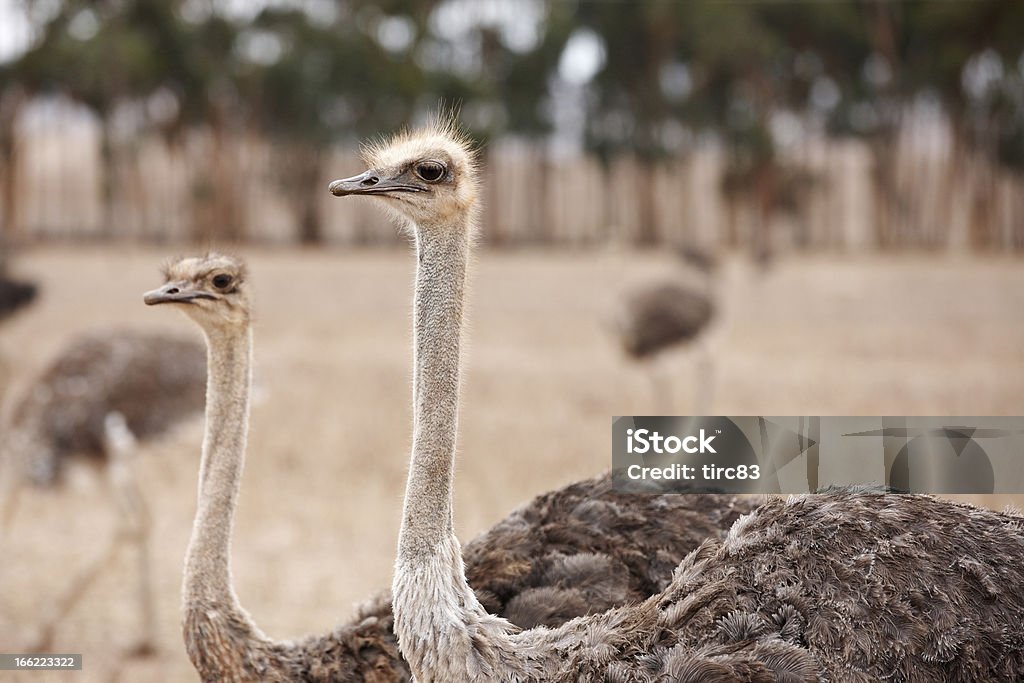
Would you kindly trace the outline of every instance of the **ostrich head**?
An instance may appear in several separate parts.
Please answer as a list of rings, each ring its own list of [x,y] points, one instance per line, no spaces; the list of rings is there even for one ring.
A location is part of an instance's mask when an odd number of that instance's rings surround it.
[[[459,129],[452,117],[442,117],[420,129],[399,133],[390,139],[369,145],[363,150],[363,159],[369,169],[358,175],[332,182],[329,189],[335,196],[368,195],[381,198],[400,220],[412,222],[420,231],[443,231],[454,225],[472,226],[478,191],[476,155],[471,142]]]
[[[210,253],[205,256],[180,258],[169,262],[163,269],[166,284],[145,294],[144,301],[147,305],[172,304],[178,306],[205,330],[224,329],[243,327],[250,322],[250,301],[245,263],[236,258],[216,253]]]

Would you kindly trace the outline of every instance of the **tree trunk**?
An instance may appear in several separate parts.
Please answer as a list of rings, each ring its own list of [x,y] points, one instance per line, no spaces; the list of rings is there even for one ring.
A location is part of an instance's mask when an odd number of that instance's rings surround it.
[[[214,114],[210,116],[209,137],[209,152],[193,162],[193,166],[199,169],[192,190],[193,212],[191,239],[195,243],[226,242],[239,242],[245,237],[241,219],[242,214],[235,186],[238,170],[232,152],[228,133],[220,115]]]
[[[532,195],[529,199],[531,207],[527,237],[527,241],[531,243],[554,243],[553,235],[555,227],[550,219],[549,202],[549,186],[551,179],[551,163],[545,141],[535,144],[535,162],[533,166],[536,170],[533,185]]]
[[[873,161],[871,175],[874,199],[875,228],[877,244],[882,247],[890,247],[900,243],[900,237],[895,231],[898,197],[898,190],[896,183],[895,165],[897,161],[895,151],[895,134],[890,130],[885,130],[872,141],[871,146]]]
[[[479,153],[479,160],[485,181],[485,191],[483,212],[484,216],[482,235],[483,241],[491,245],[501,245],[506,243],[505,226],[500,213],[497,188],[502,180],[496,175],[495,156],[488,147],[484,147]]]
[[[101,113],[100,124],[100,183],[101,232],[104,237],[110,237],[116,233],[115,224],[116,175],[117,171],[116,160],[108,115]]]
[[[657,243],[658,239],[656,201],[656,190],[654,182],[654,166],[652,162],[639,159],[635,165],[636,178],[635,190],[637,194],[638,206],[638,226],[635,238],[636,244],[640,246],[651,246]]]
[[[0,237],[5,242],[14,239],[21,231],[18,185],[18,141],[16,137],[15,125],[27,97],[22,88],[12,87],[0,97],[0,171],[2,175],[0,182],[0,190],[2,201],[2,226],[0,226]]]
[[[775,212],[777,195],[777,169],[775,163],[771,161],[763,161],[758,164],[754,174],[755,192],[753,233],[751,237],[751,248],[755,262],[763,266],[768,264],[772,257],[772,220]]]
[[[293,176],[297,182],[294,195],[297,201],[296,211],[299,218],[298,226],[300,243],[307,245],[322,244],[324,240],[322,216],[319,209],[323,192],[322,182],[323,174],[324,156],[319,149],[311,146],[302,146],[295,155],[299,162]]]
[[[960,124],[954,120],[951,124],[952,143],[944,180],[941,200],[945,203],[944,214],[946,218],[944,241],[948,250],[962,250],[967,246],[969,239],[970,211],[970,203],[973,192],[971,179],[969,175],[969,162],[966,142]]]

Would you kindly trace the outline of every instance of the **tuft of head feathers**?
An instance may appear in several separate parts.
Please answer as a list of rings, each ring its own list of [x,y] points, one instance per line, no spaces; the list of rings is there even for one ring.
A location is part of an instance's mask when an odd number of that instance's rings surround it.
[[[368,167],[376,169],[393,168],[414,159],[431,156],[438,151],[448,152],[454,162],[475,178],[478,164],[478,147],[459,122],[457,110],[441,110],[423,125],[411,128],[407,127],[389,137],[381,136],[376,139],[364,142],[361,148],[361,157]]]
[[[215,271],[223,270],[232,273],[238,285],[245,282],[248,276],[248,268],[246,264],[241,258],[217,252],[211,251],[202,256],[176,256],[169,259],[161,265],[160,272],[166,282],[181,281],[199,282],[205,279]]]

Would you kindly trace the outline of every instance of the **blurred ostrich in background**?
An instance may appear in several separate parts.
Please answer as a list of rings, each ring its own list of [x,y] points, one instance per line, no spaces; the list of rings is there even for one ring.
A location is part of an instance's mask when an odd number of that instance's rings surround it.
[[[19,280],[10,276],[8,270],[8,263],[11,251],[11,247],[7,240],[0,236],[0,321],[4,320],[34,301],[37,294],[37,288],[35,284]]]
[[[26,482],[42,488],[60,485],[65,464],[73,458],[99,467],[119,515],[118,528],[105,551],[71,580],[66,589],[44,610],[36,638],[26,647],[36,651],[49,649],[58,623],[112,561],[125,541],[137,547],[139,568],[138,597],[142,620],[137,654],[148,654],[154,647],[155,616],[151,582],[148,511],[136,480],[133,462],[139,442],[156,437],[190,416],[201,413],[205,396],[205,351],[199,342],[158,333],[114,329],[88,334],[72,341],[25,390],[14,406],[0,438],[3,459],[0,474],[0,512],[5,530],[12,521],[17,494]]]
[[[35,300],[37,292],[36,284],[11,279],[5,274],[2,264],[0,264],[0,323],[4,323],[14,314],[27,306]],[[5,353],[0,353],[0,400],[5,395],[10,382],[10,365]]]
[[[0,238],[0,323],[5,322],[19,311],[25,308],[35,300],[39,289],[34,283],[23,281],[10,277],[7,271],[7,258],[8,250],[4,241]],[[0,353],[0,400],[5,395],[8,386],[10,375],[9,365],[5,356]]]
[[[645,363],[652,387],[656,413],[673,414],[673,387],[679,381],[663,358],[669,350],[692,345],[704,338],[716,314],[716,285],[718,261],[713,253],[691,246],[679,248],[676,253],[685,270],[662,280],[642,285],[625,293],[620,301],[615,319],[615,330],[624,353],[633,360]],[[705,414],[713,400],[713,365],[711,348],[705,339],[697,362],[697,371],[693,379],[695,399],[691,409],[693,415]]]
[[[37,288],[35,284],[12,279],[0,270],[0,321],[5,320],[16,312],[29,304],[36,298]]]

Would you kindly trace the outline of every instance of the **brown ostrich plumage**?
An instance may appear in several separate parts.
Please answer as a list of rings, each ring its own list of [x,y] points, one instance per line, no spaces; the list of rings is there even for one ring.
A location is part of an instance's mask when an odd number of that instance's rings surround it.
[[[0,275],[0,320],[5,319],[32,302],[37,294],[37,288],[35,284],[11,279],[4,275]]]
[[[753,499],[724,494],[652,495],[615,492],[609,474],[541,494],[464,547],[467,578],[487,611],[506,617],[519,627],[554,626],[580,615],[599,612],[616,605],[639,601],[665,588],[681,558],[708,538],[720,538],[738,517],[754,508]]]
[[[675,248],[675,254],[684,266],[691,268],[707,276],[711,275],[719,269],[720,265],[719,253],[717,251],[690,243],[685,243]]]
[[[626,295],[619,321],[620,338],[625,352],[634,359],[648,358],[669,347],[687,342],[695,338],[707,327],[713,316],[713,306],[708,294],[685,283],[673,281],[667,281],[633,290]]]
[[[609,474],[540,495],[467,544],[464,553],[468,579],[487,609],[524,628],[558,626],[578,616],[600,613],[617,606],[639,602],[667,587],[679,562],[708,538],[721,539],[735,520],[755,507],[752,499],[723,494],[675,495],[638,495],[613,492]],[[389,595],[383,593],[364,604],[350,621],[329,634],[311,636],[292,642],[273,641],[262,635],[247,616],[232,615],[216,603],[193,606],[186,611],[186,646],[204,681],[312,681],[328,683],[411,681],[411,674],[397,647]]]
[[[90,333],[71,341],[27,389],[15,407],[9,430],[10,438],[21,444],[13,457],[25,460],[30,480],[39,486],[57,483],[65,459],[77,456],[99,461],[107,459],[105,420],[112,413],[120,413],[134,438],[143,440],[156,436],[188,417],[201,413],[205,394],[206,355],[200,342],[156,332],[110,329]]]
[[[755,682],[1020,681],[1024,671],[1024,518],[926,497],[849,491],[771,500],[740,521],[724,539],[710,526],[727,524],[750,505],[728,496],[632,496],[620,502],[610,491],[607,476],[542,495],[467,545],[464,552],[470,584],[487,608],[529,628],[532,621],[554,626],[510,635],[513,650],[545,667],[546,675],[528,675],[512,661],[497,665],[494,681],[653,682]],[[390,604],[383,596],[367,604],[352,622],[331,634],[290,643],[254,642],[249,622],[225,619],[209,626],[208,637],[192,640],[190,652],[207,666],[204,681],[409,681],[410,673],[396,646]],[[663,592],[638,603],[635,597],[650,585],[665,586],[675,554],[685,546],[696,547],[675,570],[675,578]],[[700,532],[655,520],[688,520],[709,530],[710,540],[699,543]],[[206,621],[211,609],[193,611],[190,618]],[[594,615],[558,626],[561,621],[583,614]],[[218,646],[232,653],[232,657],[219,656]]]
[[[710,539],[682,562],[668,590],[640,604],[619,608],[551,630],[534,630],[508,636],[513,653],[547,672],[539,678],[523,674],[522,663],[508,665],[506,681],[612,681],[619,683],[666,681],[789,681],[859,683],[880,681],[1007,682],[1024,680],[1024,518],[927,497],[852,490],[837,490],[822,494],[771,500],[735,524],[724,541]]]
[[[714,252],[692,244],[685,244],[673,249],[681,267],[698,277],[700,285],[691,278],[683,278],[682,274],[637,286],[623,295],[617,315],[617,327],[623,351],[634,360],[647,360],[670,347],[689,343],[701,334],[710,324],[715,314],[712,291],[719,267],[718,255]]]

